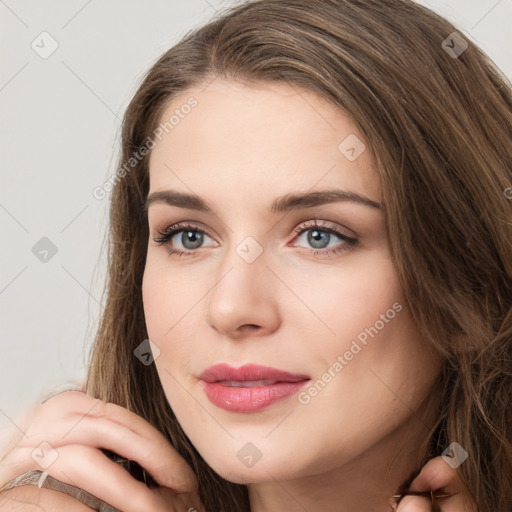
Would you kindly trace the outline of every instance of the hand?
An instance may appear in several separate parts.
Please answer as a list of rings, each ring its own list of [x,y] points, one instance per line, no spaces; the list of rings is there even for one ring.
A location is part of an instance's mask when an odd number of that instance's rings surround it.
[[[25,435],[16,440],[17,444],[0,460],[0,487],[19,475],[32,470],[44,471],[57,480],[80,488],[123,512],[146,510],[157,512],[186,512],[191,509],[203,512],[197,489],[197,480],[191,468],[160,432],[141,417],[122,407],[92,398],[79,391],[66,391],[35,407],[29,416],[29,425],[25,429]],[[157,483],[160,487],[150,488],[129,474],[125,469],[108,458],[101,450],[112,451],[129,460],[137,462]]]
[[[469,502],[469,498],[462,494],[462,489],[457,470],[453,468],[440,456],[429,461],[422,469],[418,476],[414,479],[409,487],[409,491],[414,492],[427,492],[434,491],[434,495],[451,495],[448,497],[440,498],[435,500],[438,508],[435,508],[430,497],[409,495],[407,494],[401,499],[397,508],[397,512],[477,512],[475,504]]]

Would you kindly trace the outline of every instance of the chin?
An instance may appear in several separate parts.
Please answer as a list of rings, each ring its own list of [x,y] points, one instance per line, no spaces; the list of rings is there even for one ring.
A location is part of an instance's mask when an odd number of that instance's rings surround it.
[[[293,479],[309,473],[309,469],[314,471],[315,464],[303,464],[279,450],[272,449],[267,452],[263,449],[265,453],[257,452],[255,447],[248,443],[241,448],[237,446],[232,452],[229,448],[220,453],[214,452],[200,453],[207,464],[220,476],[230,482],[238,484],[246,484],[271,482],[276,480],[281,481]]]
[[[259,469],[251,468],[228,467],[223,465],[220,469],[214,466],[211,466],[216,473],[224,479],[232,483],[248,485],[248,484],[263,483],[272,481],[277,478],[271,468],[260,467]],[[282,475],[277,475],[280,480]]]

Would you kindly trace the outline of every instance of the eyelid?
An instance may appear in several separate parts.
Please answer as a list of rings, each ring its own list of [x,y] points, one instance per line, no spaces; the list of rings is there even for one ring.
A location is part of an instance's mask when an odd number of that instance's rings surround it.
[[[352,238],[356,239],[360,237],[355,232],[344,226],[337,223],[316,218],[312,218],[302,222],[292,230],[293,235],[296,235],[303,230],[315,228],[324,230],[338,232],[348,238]],[[160,229],[156,226],[154,230],[157,235],[164,233],[170,232],[174,229],[186,230],[188,229],[203,232],[211,238],[215,240],[215,236],[210,232],[208,228],[201,223],[196,221],[179,221]]]
[[[204,232],[212,236],[208,228],[200,222],[184,220],[171,223],[167,222],[155,222],[154,229],[153,227],[155,233],[168,232],[175,228],[178,229],[192,229]],[[160,229],[160,225],[162,226]]]
[[[300,234],[302,230],[303,231],[311,229],[316,229],[328,232],[331,232],[337,236],[342,236],[354,240],[359,238],[357,234],[351,230],[345,227],[333,222],[321,220],[315,218],[301,223],[292,231],[296,234]]]

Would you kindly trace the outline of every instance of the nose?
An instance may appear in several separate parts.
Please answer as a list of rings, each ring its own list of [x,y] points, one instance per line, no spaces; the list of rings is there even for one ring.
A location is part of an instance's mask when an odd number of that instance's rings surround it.
[[[229,338],[240,339],[250,336],[263,336],[271,334],[278,328],[280,321],[280,313],[277,287],[279,283],[274,274],[268,267],[264,251],[253,261],[246,259],[244,254],[233,249],[224,259],[214,284],[207,298],[207,322],[213,329]]]

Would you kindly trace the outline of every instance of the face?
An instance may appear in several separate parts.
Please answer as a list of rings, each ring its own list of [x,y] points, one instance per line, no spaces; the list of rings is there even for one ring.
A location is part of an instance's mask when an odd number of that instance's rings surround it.
[[[313,93],[283,84],[246,85],[217,79],[206,88],[191,88],[173,100],[162,117],[162,124],[175,117],[151,152],[148,210],[149,238],[143,285],[144,310],[149,338],[158,350],[155,362],[166,396],[182,427],[207,463],[225,479],[242,483],[298,478],[343,468],[369,452],[381,457],[394,451],[407,430],[415,429],[414,412],[428,395],[441,366],[429,356],[407,309],[389,248],[379,180],[371,152],[353,121],[336,107]]]

